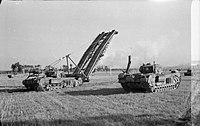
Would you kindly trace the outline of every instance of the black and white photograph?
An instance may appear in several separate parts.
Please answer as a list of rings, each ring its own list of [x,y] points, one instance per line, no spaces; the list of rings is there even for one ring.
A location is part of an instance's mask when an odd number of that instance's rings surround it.
[[[200,0],[123,0],[65,0],[36,1],[26,0],[19,1],[13,0],[8,1],[2,0],[0,6],[0,126],[27,126],[31,125],[46,126],[200,126],[200,88],[199,84],[200,72],[200,33]]]

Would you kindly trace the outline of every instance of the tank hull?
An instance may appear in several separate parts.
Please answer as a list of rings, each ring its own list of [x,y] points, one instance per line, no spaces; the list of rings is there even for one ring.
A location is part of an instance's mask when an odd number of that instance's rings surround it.
[[[119,84],[120,82],[122,87],[126,92],[134,92],[138,90],[141,90],[147,92],[158,92],[166,90],[171,90],[176,89],[179,87],[181,80],[181,78],[180,73],[173,73],[164,75],[154,74],[153,73],[144,75],[139,73],[137,74],[130,74],[122,73],[118,75]]]

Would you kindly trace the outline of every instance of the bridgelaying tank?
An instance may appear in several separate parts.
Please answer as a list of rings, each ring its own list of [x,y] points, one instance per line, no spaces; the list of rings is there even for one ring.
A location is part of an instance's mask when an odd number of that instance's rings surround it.
[[[142,90],[146,92],[158,92],[166,90],[171,90],[176,89],[179,87],[181,80],[181,76],[179,72],[180,71],[174,70],[176,71],[171,71],[171,73],[164,73],[161,68],[160,65],[153,62],[153,64],[147,63],[148,64],[143,64],[139,69],[139,73],[130,74],[129,72],[129,68],[131,63],[131,58],[129,55],[129,60],[126,71],[123,72],[118,75],[118,79],[122,86],[125,91],[128,92],[139,90]]]
[[[75,63],[70,57],[70,55],[65,56],[58,60],[59,61],[62,59],[67,59],[67,65],[69,68],[68,62],[68,58],[75,66],[74,71],[71,73],[67,72],[59,71],[51,66],[47,66],[44,71],[39,71],[31,72],[27,78],[22,82],[25,87],[30,90],[39,91],[51,90],[63,88],[68,87],[75,87],[79,85],[82,85],[83,82],[88,82],[89,80],[89,75],[93,72],[94,68],[97,63],[105,53],[106,49],[114,35],[118,34],[118,32],[114,30],[110,31],[112,32],[103,32],[98,35],[85,52],[77,65]]]

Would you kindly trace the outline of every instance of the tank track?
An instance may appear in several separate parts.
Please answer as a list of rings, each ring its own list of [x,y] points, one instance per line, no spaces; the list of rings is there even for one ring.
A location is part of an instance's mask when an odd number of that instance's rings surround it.
[[[178,84],[169,84],[157,86],[153,89],[151,89],[151,92],[160,92],[172,90],[177,89],[179,87],[180,83],[176,83]]]
[[[169,84],[161,85],[153,87],[152,87],[148,90],[144,90],[147,92],[161,92],[165,91],[174,90],[178,88],[180,84],[180,82],[176,84]],[[125,83],[121,83],[122,88],[127,92],[133,92],[136,90],[132,88],[131,89],[128,85],[130,84]]]
[[[69,78],[64,80],[60,83],[53,83],[45,85],[44,88],[45,91],[52,91],[58,89],[66,88],[75,87],[82,85],[82,80],[70,79]]]

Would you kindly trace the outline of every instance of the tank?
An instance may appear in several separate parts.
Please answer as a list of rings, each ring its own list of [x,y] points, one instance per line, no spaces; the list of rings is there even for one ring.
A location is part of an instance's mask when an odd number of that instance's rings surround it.
[[[192,74],[191,69],[187,69],[187,72],[184,73],[184,76],[191,76]]]
[[[99,34],[98,35],[86,50],[77,65],[70,57],[71,53],[57,60],[51,64],[46,67],[45,68],[45,69],[41,71],[37,70],[33,71],[30,71],[29,75],[26,79],[22,81],[23,85],[29,90],[38,91],[45,91],[63,88],[68,87],[74,87],[79,86],[83,84],[83,82],[89,82],[89,77],[93,70],[94,70],[95,66],[104,54],[110,42],[114,35],[118,34],[118,32],[114,30],[113,30],[109,32],[103,32]],[[66,67],[67,65],[67,72],[61,71],[60,71],[54,67],[54,66],[62,60],[64,60],[65,58],[67,62]],[[75,67],[73,72],[73,68],[72,67],[72,71],[69,71],[69,60]]]
[[[32,70],[30,74],[29,72],[29,76],[26,79],[22,81],[23,85],[29,90],[34,91],[51,91],[57,89],[59,89],[67,87],[75,87],[81,85],[82,85],[82,79],[80,78],[70,77],[66,78],[62,77],[58,71],[56,72],[56,76],[55,74],[51,77],[49,77],[49,73],[48,72],[44,72],[47,74],[45,74],[39,71],[36,71],[32,72]]]
[[[137,90],[143,91],[146,92],[158,92],[166,90],[171,90],[176,89],[179,87],[181,80],[181,76],[179,72],[180,71],[175,70],[168,73],[164,73],[162,70],[162,68],[159,64],[155,64],[155,61],[153,64],[147,63],[148,64],[143,64],[139,69],[139,73],[136,73],[130,74],[128,71],[129,68],[127,67],[127,70],[124,72],[119,74],[118,76],[118,80],[121,85],[126,92],[133,92]],[[129,65],[127,65],[130,66],[130,62],[129,60]]]

